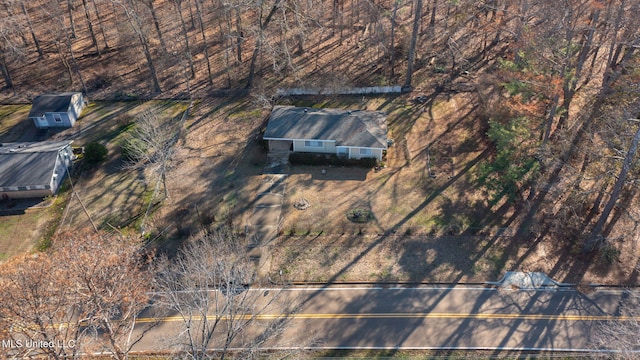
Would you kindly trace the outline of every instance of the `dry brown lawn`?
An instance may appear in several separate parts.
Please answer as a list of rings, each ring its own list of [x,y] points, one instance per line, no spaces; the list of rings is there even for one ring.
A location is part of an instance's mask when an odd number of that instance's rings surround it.
[[[488,195],[475,182],[475,165],[490,158],[489,145],[483,142],[485,130],[473,106],[478,100],[465,93],[438,97],[433,104],[413,104],[404,96],[391,99],[346,100],[323,103],[322,106],[352,107],[384,110],[389,114],[390,135],[396,142],[388,151],[385,168],[378,172],[347,168],[325,168],[326,174],[322,174],[322,167],[293,166],[288,181],[283,213],[284,217],[280,238],[272,244],[271,277],[277,277],[281,270],[285,279],[292,281],[397,281],[424,282],[477,282],[497,280],[507,271],[542,271],[563,282],[612,284],[637,282],[633,270],[638,249],[633,241],[616,244],[621,250],[620,261],[609,262],[600,255],[583,256],[572,239],[564,239],[538,227],[537,216],[523,221],[529,208],[526,202],[514,204],[503,201],[493,206],[488,205]],[[351,209],[365,209],[373,214],[372,220],[364,224],[354,223],[346,217]],[[303,212],[294,208],[293,203],[302,198],[307,199],[312,206]]]
[[[253,104],[250,99],[229,100],[221,99],[210,99],[197,102],[185,126],[185,136],[177,145],[173,164],[168,176],[168,184],[170,196],[156,213],[154,219],[155,223],[163,233],[163,238],[173,239],[162,244],[164,250],[171,251],[190,235],[196,233],[207,226],[223,224],[231,225],[241,232],[256,192],[262,180],[260,175],[266,159],[266,153],[257,141],[261,124],[269,112]]]
[[[375,234],[387,232],[400,233],[429,233],[456,232],[472,225],[471,216],[466,216],[469,209],[465,209],[459,216],[444,217],[437,216],[453,204],[468,206],[475,193],[471,190],[472,166],[482,156],[484,148],[463,140],[473,138],[475,131],[474,119],[461,117],[470,110],[462,99],[453,97],[448,101],[439,101],[430,110],[410,103],[402,96],[381,109],[389,112],[390,135],[396,143],[389,149],[385,162],[386,166],[379,171],[351,168],[324,168],[326,174],[322,174],[322,167],[293,166],[287,185],[287,195],[285,201],[285,218],[282,230],[284,234],[328,233],[341,235],[358,233]],[[373,219],[365,224],[354,223],[347,219],[347,212],[353,209],[364,209],[373,212]],[[308,199],[312,206],[307,210],[300,211],[293,208],[293,203],[302,198]],[[378,107],[381,100],[373,100],[367,107]]]
[[[149,101],[145,102],[111,103],[92,103],[85,111],[80,121],[72,128],[55,135],[54,139],[71,135],[74,140],[74,145],[84,145],[91,141],[97,141],[104,144],[110,152],[106,161],[98,165],[89,167],[84,164],[73,173],[72,179],[77,196],[71,197],[61,222],[60,231],[73,230],[86,227],[92,228],[89,216],[98,228],[109,230],[128,228],[135,231],[141,216],[145,212],[149,202],[158,200],[151,198],[156,182],[157,176],[149,171],[129,169],[121,155],[121,146],[126,132],[130,125],[140,113],[149,109],[156,112],[165,121],[176,121],[186,109],[189,104],[182,102]],[[88,210],[85,212],[82,205]]]

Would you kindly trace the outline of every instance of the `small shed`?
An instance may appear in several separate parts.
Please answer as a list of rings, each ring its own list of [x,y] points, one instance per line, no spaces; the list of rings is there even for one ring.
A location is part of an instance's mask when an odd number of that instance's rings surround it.
[[[50,94],[40,95],[34,99],[31,110],[28,116],[33,122],[37,129],[60,128],[69,128],[73,126],[86,105],[86,102],[81,92],[65,92],[67,93]]]

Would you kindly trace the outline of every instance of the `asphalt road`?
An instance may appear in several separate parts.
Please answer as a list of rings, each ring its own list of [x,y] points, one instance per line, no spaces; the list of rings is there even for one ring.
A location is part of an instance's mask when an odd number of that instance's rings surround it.
[[[354,288],[334,287],[320,288],[292,288],[281,291],[274,289],[254,289],[267,301],[276,296],[275,304],[258,317],[258,323],[246,336],[258,336],[267,324],[286,315],[279,311],[279,303],[297,304],[298,310],[286,317],[286,330],[278,337],[264,344],[264,348],[291,348],[300,347],[346,349],[454,349],[519,350],[589,351],[592,347],[591,340],[599,325],[608,320],[629,321],[629,317],[621,316],[621,307],[637,304],[637,299],[625,291],[598,291],[588,294],[572,291],[503,290],[482,287],[472,288],[465,287],[381,288],[368,287]],[[174,339],[181,330],[182,322],[178,316],[165,318],[144,337],[143,341],[135,347],[134,351],[167,349],[167,339]],[[140,326],[151,320],[141,319]]]

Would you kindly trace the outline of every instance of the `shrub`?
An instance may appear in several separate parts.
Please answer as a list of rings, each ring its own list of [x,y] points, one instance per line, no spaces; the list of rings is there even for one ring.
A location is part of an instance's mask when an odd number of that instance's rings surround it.
[[[132,137],[130,137],[121,143],[121,153],[124,158],[130,161],[134,162],[140,160],[141,153],[146,152],[146,144],[142,140]]]
[[[604,244],[600,249],[600,255],[603,260],[608,264],[611,265],[615,263],[620,261],[620,251],[614,246],[610,244]]]
[[[330,166],[341,166],[352,167],[373,168],[377,166],[377,158],[350,159],[340,158],[335,155],[331,154],[301,153],[295,152],[297,153],[291,153],[289,159],[290,163],[296,165]]]
[[[355,223],[365,223],[373,219],[373,214],[370,210],[358,208],[351,210],[347,212],[347,218],[351,221]]]
[[[537,137],[533,134],[527,118],[515,118],[505,124],[495,121],[490,121],[487,135],[495,147],[495,155],[491,161],[479,163],[476,172],[476,179],[480,185],[484,187],[490,195],[489,202],[491,206],[495,205],[504,197],[510,201],[516,200],[521,194],[523,189],[530,185],[539,174],[541,166],[536,156],[538,145]]]
[[[85,146],[84,155],[84,159],[89,163],[93,164],[98,163],[104,161],[107,157],[108,152],[107,148],[103,145],[99,143],[94,141],[89,143]]]

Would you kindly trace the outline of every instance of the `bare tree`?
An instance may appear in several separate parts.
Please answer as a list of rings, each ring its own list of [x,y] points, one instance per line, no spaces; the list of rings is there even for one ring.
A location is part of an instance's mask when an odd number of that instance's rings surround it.
[[[422,0],[415,0],[414,9],[415,12],[413,22],[413,27],[409,49],[408,61],[405,82],[403,88],[407,89],[411,89],[412,85],[412,78],[414,69],[414,65],[417,42],[419,27],[420,22],[422,13]]]
[[[24,43],[21,43],[20,38],[23,36],[20,24],[12,17],[8,16],[0,18],[0,72],[5,82],[7,88],[13,88],[14,86],[13,81],[9,67],[11,60],[24,55]]]
[[[181,29],[183,36],[186,54],[189,64],[191,76],[192,79],[195,78],[195,70],[192,53],[190,47],[188,33],[184,19],[182,11],[182,6],[183,0],[173,0],[177,11],[181,26]]]
[[[158,37],[162,48],[163,52],[167,53],[167,47],[163,37],[158,16],[155,8],[154,3],[155,0],[142,0],[147,7],[149,8]]]
[[[199,23],[201,35],[202,36],[204,53],[206,64],[207,65],[208,81],[210,86],[213,87],[213,80],[210,61],[208,47],[209,47],[206,35],[205,26],[203,18],[202,4],[201,6],[200,1],[202,0],[194,0],[195,2]]]
[[[608,201],[599,218],[591,232],[589,239],[585,242],[584,249],[585,252],[592,251],[599,244],[603,241],[602,232],[603,228],[620,196],[621,192],[626,181],[638,148],[638,145],[640,141],[640,125],[636,131],[628,151],[625,155],[622,167],[618,176],[612,192]],[[633,119],[634,122],[638,120]]]
[[[18,258],[0,267],[1,302],[0,315],[4,333],[17,344],[24,345],[14,347],[10,356],[29,357],[45,354],[48,358],[59,359],[77,358],[83,352],[108,350],[117,360],[126,358],[132,347],[144,335],[144,331],[133,333],[133,327],[138,314],[147,305],[152,275],[146,268],[146,258],[140,254],[138,243],[129,239],[115,235],[104,234],[64,233],[54,239],[51,251]],[[27,341],[51,344],[55,346],[25,346]]]
[[[20,0],[20,4],[21,8],[26,20],[35,46],[39,56],[39,58],[43,58],[44,54],[40,45],[40,43],[35,33],[33,25],[25,4],[25,0]]]
[[[154,198],[161,183],[163,187],[165,200],[169,195],[166,180],[166,175],[168,171],[170,162],[174,153],[174,147],[179,137],[181,124],[177,121],[162,119],[158,114],[159,109],[154,109],[145,111],[138,117],[134,128],[124,144],[125,153],[129,156],[130,166],[136,168],[147,168],[158,175],[158,181],[155,188]]]
[[[63,344],[68,346],[44,347],[39,350],[48,357],[54,359],[63,359],[75,357],[81,344],[80,339],[85,335],[79,323],[82,315],[77,314],[72,302],[73,296],[69,280],[65,275],[63,267],[47,254],[38,253],[13,260],[3,265],[0,269],[0,286],[4,289],[0,293],[1,302],[0,315],[5,320],[3,332],[16,344],[23,344],[28,341]],[[21,357],[29,355],[36,355],[32,346],[14,346],[7,355],[15,357]]]
[[[61,236],[55,245],[53,257],[60,264],[64,264],[69,277],[79,313],[83,314],[82,325],[94,334],[99,334],[101,340],[98,346],[109,351],[115,359],[125,359],[133,347],[155,323],[147,323],[147,328],[133,332],[139,313],[149,304],[152,276],[147,256],[140,252],[140,244],[136,240],[116,235],[99,234],[92,233],[86,234],[68,233]]]
[[[96,2],[96,0],[91,0],[97,20],[98,20],[98,25],[100,29],[102,36],[104,44],[104,49],[109,49],[109,45],[107,39],[106,32],[105,34],[103,19],[100,13],[99,7],[98,6]]]
[[[256,268],[248,257],[242,240],[236,236],[227,228],[221,228],[214,231],[202,233],[187,244],[172,261],[164,257],[160,262],[156,286],[159,294],[159,304],[176,313],[180,319],[184,329],[178,339],[172,339],[178,347],[178,356],[199,359],[211,358],[211,349],[216,349],[216,355],[223,359],[231,346],[245,348],[250,357],[255,356],[256,348],[270,338],[280,333],[287,322],[282,319],[277,319],[267,325],[259,337],[246,336],[245,332],[251,326],[256,325],[256,319],[272,305],[278,294],[271,292],[267,298],[262,292],[249,290],[246,286],[256,279]],[[280,308],[277,313],[285,313]]]
[[[93,27],[93,22],[90,16],[89,11],[86,0],[82,0],[83,7],[88,26],[89,31],[92,41],[92,45],[96,48],[96,52],[98,56],[101,56],[101,52],[98,43]]]
[[[399,6],[400,6],[401,0],[395,0],[392,15],[390,20],[391,24],[390,37],[389,61],[390,73],[390,80],[393,81],[395,74],[395,32],[397,24],[397,14]]]
[[[74,19],[73,14],[74,7],[73,2],[73,0],[67,0],[66,3],[67,3],[67,7],[68,15],[70,23],[71,37],[75,39],[77,37],[76,32]]]
[[[80,81],[84,92],[87,92],[87,88],[74,52],[73,47],[72,40],[68,32],[64,23],[64,18],[63,14],[57,6],[51,4],[47,7],[42,7],[41,9],[45,15],[47,15],[50,21],[50,25],[48,30],[54,40],[55,38],[55,44],[61,59],[68,72],[70,84],[73,84],[73,70],[76,73]],[[67,53],[71,59],[71,63],[68,62]]]
[[[258,57],[262,49],[264,42],[265,30],[271,21],[278,8],[280,4],[281,0],[275,0],[266,18],[262,19],[262,13],[263,11],[262,2],[258,10],[259,16],[257,17],[258,21],[258,30],[257,37],[249,68],[249,72],[245,88],[249,89],[253,87]]]
[[[140,17],[140,15],[134,8],[127,6],[128,5],[117,0],[111,0],[114,5],[120,5],[125,13],[133,31],[138,39],[144,53],[147,64],[149,68],[154,92],[158,93],[162,92],[159,82],[156,69],[153,60],[149,43],[143,21]]]
[[[599,325],[595,330],[592,336],[594,353],[595,357],[600,357],[610,359],[637,360],[640,356],[640,298],[636,292],[629,291],[629,296],[625,302],[626,306],[621,309],[621,315],[624,319],[617,319],[608,321]],[[640,267],[636,267],[636,271],[640,271]]]

